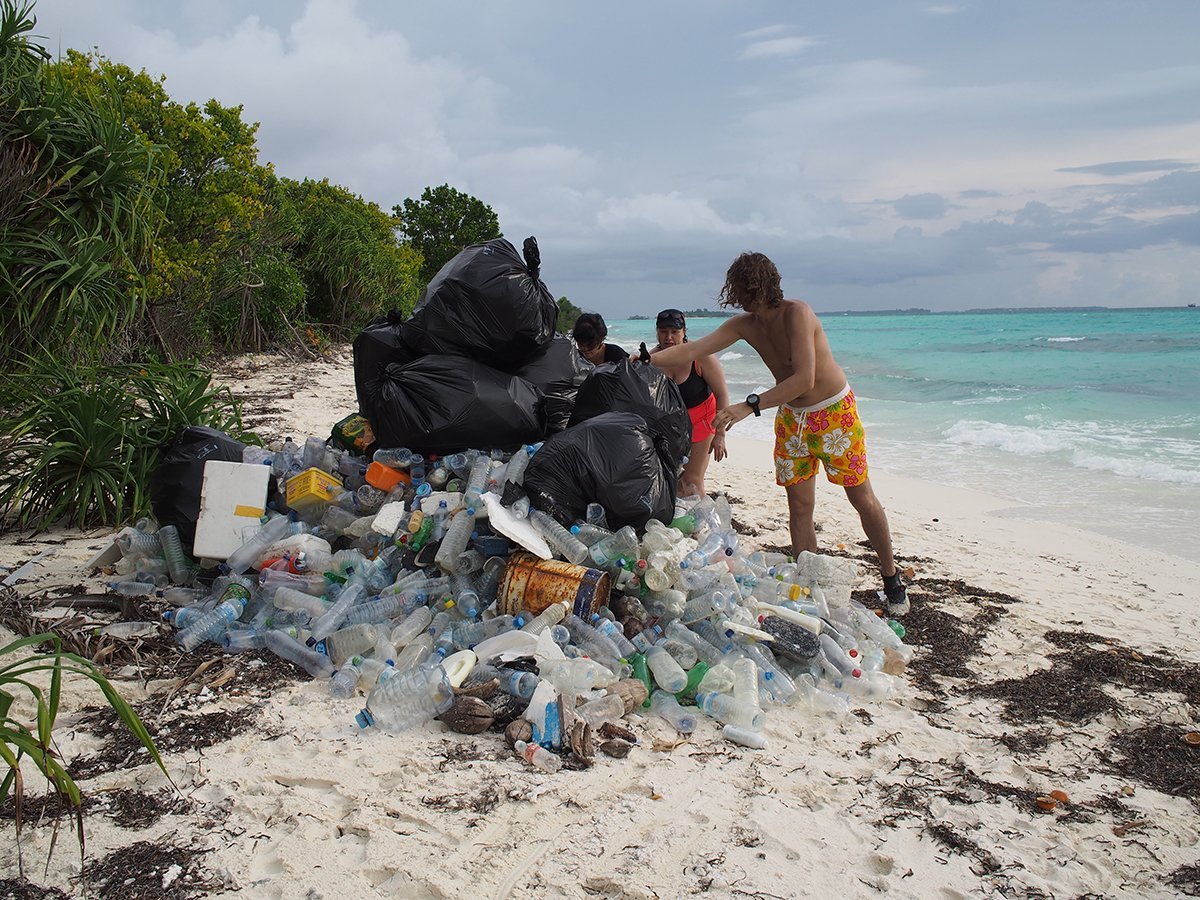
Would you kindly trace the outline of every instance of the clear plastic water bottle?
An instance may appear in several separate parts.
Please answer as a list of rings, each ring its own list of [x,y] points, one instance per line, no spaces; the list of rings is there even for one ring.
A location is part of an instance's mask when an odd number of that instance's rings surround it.
[[[354,656],[339,668],[330,679],[329,685],[331,695],[338,699],[347,699],[355,693],[362,671],[360,664],[363,658],[359,656]]]
[[[680,734],[689,734],[695,730],[697,720],[695,715],[682,707],[673,693],[660,689],[653,692],[650,698],[651,710],[664,719]]]
[[[618,565],[621,558],[636,558],[639,548],[636,531],[628,524],[613,534],[611,538],[604,538],[591,545],[589,552],[591,558],[598,567],[605,568]]]
[[[273,629],[264,633],[265,646],[274,654],[299,666],[315,677],[327,677],[332,675],[335,667],[330,659],[324,654],[319,653],[301,643],[291,634],[281,630]]]
[[[722,730],[722,735],[727,740],[754,749],[766,749],[768,745],[767,738],[760,733],[750,729],[727,723]]]
[[[165,525],[157,531],[172,583],[179,585],[185,585],[190,583],[195,573],[194,565],[184,552],[177,527],[173,525]]]
[[[578,694],[600,687],[604,687],[615,682],[616,678],[612,671],[593,660],[580,658],[557,661],[540,668],[542,676],[549,681],[563,694]]]
[[[472,463],[464,492],[464,501],[468,506],[475,507],[478,503],[480,497],[485,490],[492,463],[490,457],[481,454]]]
[[[531,509],[529,513],[529,521],[554,550],[570,562],[577,565],[581,564],[588,556],[588,547],[552,517],[541,510]]]
[[[621,696],[614,694],[610,694],[601,698],[590,700],[576,708],[575,713],[594,728],[597,728],[606,721],[617,721],[625,716],[625,704]]]
[[[605,508],[600,504],[596,502],[592,502],[587,505],[585,516],[585,521],[589,524],[604,529],[608,528],[606,513]]]
[[[339,666],[346,661],[373,649],[378,640],[379,632],[375,625],[367,623],[345,626],[313,644],[313,649],[328,655],[335,664]]]
[[[225,564],[231,574],[240,575],[250,568],[268,546],[291,533],[291,521],[285,516],[277,516],[266,522],[257,533],[226,559]]]
[[[562,766],[562,761],[560,757],[537,744],[517,740],[514,744],[514,751],[517,756],[542,771],[549,773],[554,773],[560,770]]]
[[[433,614],[429,607],[423,606],[417,608],[408,616],[394,627],[389,636],[392,644],[398,649],[403,648],[420,635],[426,632],[432,622]]]
[[[603,527],[584,521],[576,523],[570,527],[569,531],[590,548],[590,547],[599,541],[612,536],[613,532]]]
[[[294,610],[303,612],[313,618],[319,618],[327,611],[329,604],[322,598],[287,587],[279,587],[274,592],[272,601],[276,607],[282,610]]]
[[[756,731],[761,731],[765,721],[765,715],[757,704],[752,706],[742,702],[730,694],[714,693],[698,693],[696,699],[697,705],[704,713],[725,723],[741,726]]]
[[[537,448],[531,445],[526,445],[514,452],[504,471],[504,481],[516,485],[522,485],[524,478],[524,474],[532,457]]]
[[[376,450],[372,456],[372,460],[395,469],[406,469],[410,467],[415,459],[411,450],[402,447],[400,448],[384,448]]]
[[[365,586],[359,582],[349,582],[334,601],[319,618],[313,622],[311,640],[319,641],[327,637],[339,628],[349,611],[365,594]]]
[[[251,596],[249,587],[236,582],[225,589],[216,607],[176,635],[177,642],[189,653],[205,642],[217,640],[223,631],[241,616]]]
[[[649,646],[645,653],[646,661],[656,683],[665,690],[673,694],[684,689],[687,683],[687,674],[667,651],[660,645]]]
[[[522,623],[521,630],[532,634],[538,634],[545,629],[562,621],[571,610],[567,600],[549,605],[540,613]]]
[[[454,704],[454,692],[444,668],[440,664],[430,667],[420,666],[403,671],[376,686],[367,697],[366,706],[355,716],[359,728],[378,727],[391,732],[400,732],[420,725],[448,710]]]
[[[475,526],[476,514],[474,505],[457,510],[449,524],[435,558],[435,563],[448,574],[453,574],[457,571],[458,559],[466,549]],[[487,463],[488,457],[481,457]]]
[[[629,658],[633,653],[638,652],[634,644],[627,639],[622,628],[610,619],[604,618],[598,613],[593,613],[591,623],[598,633],[608,638],[617,650],[619,658]]]

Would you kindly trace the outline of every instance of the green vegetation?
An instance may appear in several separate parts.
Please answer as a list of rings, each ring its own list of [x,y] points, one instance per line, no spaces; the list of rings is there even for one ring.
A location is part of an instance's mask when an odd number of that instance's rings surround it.
[[[435,188],[426,188],[419,201],[408,199],[393,209],[400,231],[412,246],[423,255],[424,259],[420,274],[422,281],[427,284],[446,262],[467,246],[496,238],[502,237],[497,216],[491,208],[476,198],[444,184]]]
[[[556,327],[556,332],[564,334],[570,334],[576,322],[583,311],[572,303],[564,296],[558,299],[558,313]]]
[[[6,379],[0,389],[0,427],[5,465],[0,472],[0,515],[19,527],[46,527],[59,520],[76,526],[115,525],[149,512],[148,480],[158,460],[159,447],[188,425],[208,425],[246,442],[259,443],[255,435],[244,433],[238,408],[227,388],[212,389],[210,374],[194,364],[167,364],[77,366],[64,364],[49,356],[30,357],[22,378]]]
[[[22,807],[24,780],[22,761],[28,759],[46,779],[49,787],[74,817],[81,855],[84,847],[81,792],[63,765],[54,747],[54,728],[60,702],[64,675],[81,675],[96,684],[123,724],[149,752],[152,759],[164,773],[169,775],[148,731],[135,712],[94,664],[79,656],[63,651],[60,637],[47,633],[17,639],[0,648],[0,756],[8,770],[0,784],[0,806],[13,796],[18,847],[23,820]],[[28,694],[36,706],[33,723],[27,723],[12,710],[18,692]],[[50,652],[27,654],[29,650],[47,644],[51,646]],[[49,678],[48,690],[37,683]]]

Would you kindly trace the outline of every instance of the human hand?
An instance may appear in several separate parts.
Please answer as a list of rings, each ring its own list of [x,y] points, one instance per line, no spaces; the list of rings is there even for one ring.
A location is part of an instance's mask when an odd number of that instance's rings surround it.
[[[717,430],[713,437],[710,449],[715,462],[719,462],[726,458],[728,454],[727,452],[725,432],[721,430]]]
[[[747,403],[741,402],[730,406],[718,412],[714,418],[713,428],[720,436],[735,424],[748,416],[752,411]]]

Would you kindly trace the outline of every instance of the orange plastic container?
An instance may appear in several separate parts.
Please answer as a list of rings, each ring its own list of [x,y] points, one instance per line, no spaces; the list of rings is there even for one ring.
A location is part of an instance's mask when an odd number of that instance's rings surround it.
[[[385,492],[392,490],[396,485],[402,483],[406,485],[411,484],[411,477],[409,473],[389,467],[379,462],[372,462],[368,467],[365,474],[365,479],[367,483]]]

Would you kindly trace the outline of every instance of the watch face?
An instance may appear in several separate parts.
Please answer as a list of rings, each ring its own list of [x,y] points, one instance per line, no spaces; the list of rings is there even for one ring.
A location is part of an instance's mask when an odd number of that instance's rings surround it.
[[[746,401],[749,404],[753,406],[759,404],[759,395],[752,393],[747,396]]]

